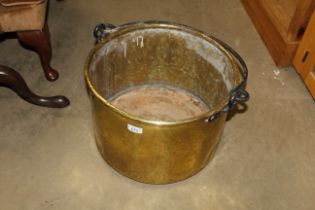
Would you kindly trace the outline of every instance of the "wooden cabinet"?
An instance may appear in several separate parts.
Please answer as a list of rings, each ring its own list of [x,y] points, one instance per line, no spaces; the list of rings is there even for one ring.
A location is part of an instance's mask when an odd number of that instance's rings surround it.
[[[292,61],[300,41],[304,33],[305,29],[314,10],[315,6],[315,0],[241,0],[241,1],[266,45],[277,66],[288,66],[292,64]]]
[[[306,30],[299,46],[293,61],[293,63],[295,67],[304,81],[306,85],[310,91],[314,99],[315,99],[315,12],[314,12]]]

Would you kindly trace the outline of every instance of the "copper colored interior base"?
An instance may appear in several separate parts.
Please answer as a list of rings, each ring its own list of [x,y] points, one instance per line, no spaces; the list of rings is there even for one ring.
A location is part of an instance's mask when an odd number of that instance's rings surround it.
[[[209,111],[209,109],[205,103],[200,99],[192,94],[191,94],[186,91],[177,88],[157,86],[143,86],[138,88],[134,88],[130,90],[119,94],[111,100],[112,105],[113,105],[119,109],[142,118],[148,120],[171,121],[182,120],[197,116]]]

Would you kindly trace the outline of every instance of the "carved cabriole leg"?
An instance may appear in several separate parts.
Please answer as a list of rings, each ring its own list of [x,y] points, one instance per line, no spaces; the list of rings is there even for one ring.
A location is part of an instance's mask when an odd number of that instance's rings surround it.
[[[59,75],[57,71],[53,69],[50,65],[52,54],[51,46],[50,42],[48,25],[46,23],[43,29],[43,30],[17,32],[17,36],[20,42],[35,49],[39,56],[41,61],[42,66],[44,70],[46,78],[50,81],[54,81],[57,80]]]
[[[62,96],[45,97],[39,96],[33,93],[28,87],[24,80],[19,73],[9,67],[0,65],[0,85],[3,85],[8,87],[14,91],[25,100],[29,102],[30,103],[41,106],[53,108],[62,108],[68,106],[70,103],[68,99],[66,97]]]

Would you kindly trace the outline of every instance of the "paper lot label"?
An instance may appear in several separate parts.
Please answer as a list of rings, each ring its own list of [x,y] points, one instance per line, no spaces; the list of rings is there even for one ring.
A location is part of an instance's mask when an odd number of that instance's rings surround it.
[[[137,134],[142,134],[143,132],[143,128],[142,128],[128,124],[127,127],[129,131]]]

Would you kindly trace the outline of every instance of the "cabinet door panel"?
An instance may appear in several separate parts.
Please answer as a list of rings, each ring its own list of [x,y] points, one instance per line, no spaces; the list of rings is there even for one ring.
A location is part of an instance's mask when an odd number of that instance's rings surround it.
[[[313,12],[313,14],[301,41],[296,54],[294,58],[293,63],[296,69],[303,79],[305,83],[310,91],[313,97],[315,98],[315,12]]]

